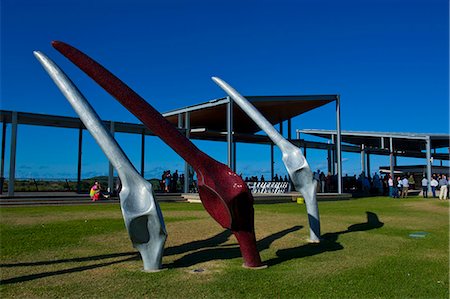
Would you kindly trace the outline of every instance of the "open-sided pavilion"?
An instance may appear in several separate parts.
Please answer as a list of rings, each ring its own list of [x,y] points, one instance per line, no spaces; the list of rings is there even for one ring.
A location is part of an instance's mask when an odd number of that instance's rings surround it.
[[[448,160],[448,155],[437,153],[436,149],[448,146],[449,135],[435,134],[387,133],[363,132],[341,132],[340,113],[340,95],[295,95],[291,96],[245,96],[273,125],[278,125],[281,134],[289,140],[304,150],[305,155],[308,148],[328,150],[328,170],[338,176],[338,193],[342,193],[342,151],[360,152],[368,157],[370,153],[386,154],[391,155],[391,165],[395,165],[395,156],[418,157],[426,157],[429,162],[432,157],[439,160]],[[181,131],[187,138],[214,141],[227,141],[227,165],[236,172],[236,143],[268,144],[271,148],[270,162],[272,178],[274,174],[274,145],[266,135],[260,133],[260,129],[256,125],[228,96],[199,104],[178,109],[163,113],[164,117]],[[79,118],[12,111],[0,110],[0,120],[2,124],[2,138],[0,175],[3,181],[5,170],[5,150],[7,125],[11,125],[10,155],[8,185],[8,195],[13,197],[14,191],[16,152],[16,144],[19,125],[28,125],[58,127],[78,130],[78,149],[77,182],[81,182],[81,168],[84,126]],[[296,138],[292,137],[292,119],[314,109],[334,102],[335,108],[336,130],[297,130]],[[145,159],[145,136],[154,135],[142,124],[113,121],[104,121],[105,127],[109,128],[112,135],[116,132],[141,135],[141,158],[140,173],[144,175]],[[326,142],[307,141],[301,138],[300,134],[308,134],[328,138]],[[108,187],[112,189],[114,169],[110,163]],[[187,193],[189,183],[186,178],[184,189]],[[189,165],[185,164],[185,173],[189,173]],[[368,158],[366,166],[371,164]]]
[[[440,167],[442,167],[442,161],[449,161],[450,139],[450,134],[420,133],[377,132],[341,131],[341,140],[343,145],[351,145],[345,147],[345,151],[357,153],[361,153],[361,170],[368,175],[371,173],[370,166],[370,154],[389,156],[389,171],[391,174],[400,169],[397,163],[397,157],[423,158],[426,166],[426,175],[429,182],[431,181],[432,169],[433,163],[440,161]],[[297,140],[303,134],[311,135],[322,138],[329,142],[337,138],[337,132],[333,130],[307,129],[297,130]],[[419,169],[416,166],[414,170]],[[446,150],[446,153],[441,152]],[[403,170],[408,168],[401,168]]]
[[[195,139],[227,142],[227,165],[236,172],[236,142],[259,144],[266,144],[271,146],[271,170],[273,178],[273,144],[267,136],[259,133],[260,129],[256,125],[238,106],[234,105],[230,97],[224,97],[199,104],[178,109],[163,113],[164,117],[190,139]],[[304,147],[317,147],[317,143],[311,142],[310,144],[293,140],[291,122],[292,118],[324,105],[335,102],[336,106],[336,122],[337,132],[340,132],[340,124],[339,95],[295,95],[291,96],[245,96],[273,125],[279,124],[280,132],[289,139]],[[83,134],[85,128],[79,118],[22,112],[0,110],[0,120],[3,124],[2,131],[2,139],[0,176],[4,179],[5,146],[6,126],[11,125],[10,159],[8,185],[8,195],[13,196],[14,190],[17,131],[18,125],[27,125],[46,126],[73,129],[78,129],[78,153],[77,182],[81,181],[81,169]],[[141,163],[140,172],[144,175],[145,147],[145,136],[154,135],[142,124],[112,121],[104,121],[104,125],[109,128],[112,135],[116,132],[135,134],[141,134]],[[109,170],[109,178],[108,187],[113,188],[113,169],[110,163]],[[185,192],[187,192],[189,182],[185,180]],[[336,145],[338,153],[340,150],[339,139]],[[188,173],[189,165],[185,165],[185,173]],[[284,129],[283,123],[287,123],[287,129]]]

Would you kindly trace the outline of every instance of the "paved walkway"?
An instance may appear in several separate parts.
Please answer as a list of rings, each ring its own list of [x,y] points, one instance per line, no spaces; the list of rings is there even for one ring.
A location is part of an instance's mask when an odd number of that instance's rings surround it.
[[[89,194],[79,194],[75,192],[16,192],[14,197],[10,197],[6,194],[0,195],[0,207],[13,206],[22,206],[29,205],[27,206],[50,205],[69,205],[92,204],[96,205],[107,204],[118,204],[119,200],[116,196],[109,199],[101,200],[94,202],[89,198]],[[156,199],[160,202],[165,202],[186,201],[181,195],[180,193],[155,193]]]
[[[85,197],[83,198],[89,197],[88,193],[82,193],[80,194],[76,192],[15,192],[14,194],[14,198],[51,198],[53,197],[66,198],[73,197],[71,198]],[[0,199],[4,199],[9,198],[10,198],[7,193],[7,192],[0,195]]]

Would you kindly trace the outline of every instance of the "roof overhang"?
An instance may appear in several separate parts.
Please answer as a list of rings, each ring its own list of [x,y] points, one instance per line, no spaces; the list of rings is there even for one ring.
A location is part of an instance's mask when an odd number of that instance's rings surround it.
[[[334,101],[337,99],[337,95],[308,95],[300,96],[245,96],[267,119],[273,125],[277,124]],[[222,132],[227,130],[227,105],[229,102],[229,97],[212,100],[208,102],[171,111],[163,114],[169,122],[177,126],[179,116],[189,111],[190,124],[191,128],[204,128],[210,131],[217,131]],[[253,134],[261,130],[237,105],[233,105],[233,129],[234,133]]]
[[[450,145],[450,134],[420,133],[402,133],[380,132],[348,131],[341,131],[341,140],[345,143],[360,146],[364,145],[366,149],[389,149],[390,145],[390,141],[392,138],[393,147],[395,150],[402,151],[414,151],[418,152],[426,150],[426,145],[428,138],[430,141],[431,149],[448,148]],[[335,130],[302,129],[304,130],[296,130],[301,134],[308,134],[327,139],[331,139],[332,136],[337,134]]]

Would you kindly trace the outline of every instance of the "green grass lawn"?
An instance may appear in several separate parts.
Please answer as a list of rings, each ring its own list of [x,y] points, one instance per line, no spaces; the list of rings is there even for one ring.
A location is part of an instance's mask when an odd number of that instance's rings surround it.
[[[258,245],[263,261],[270,266],[263,270],[250,270],[242,268],[242,259],[234,236],[214,222],[199,204],[175,203],[161,203],[169,235],[163,260],[166,270],[156,273],[142,273],[142,262],[131,244],[124,226],[119,205],[0,208],[1,249],[0,288],[2,298],[58,298],[62,297],[143,298],[449,298],[449,202],[414,198],[395,200],[383,197],[344,201],[319,203],[324,241],[320,244],[307,244],[309,230],[304,206],[295,203],[255,205],[255,222]],[[409,235],[415,232],[425,232],[424,237],[414,238]]]

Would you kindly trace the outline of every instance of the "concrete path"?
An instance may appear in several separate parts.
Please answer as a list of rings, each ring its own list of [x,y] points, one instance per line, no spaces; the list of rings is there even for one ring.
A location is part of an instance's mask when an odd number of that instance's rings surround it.
[[[0,207],[23,206],[55,205],[72,205],[89,204],[93,205],[110,204],[119,204],[119,199],[116,197],[92,202],[88,194],[79,194],[75,192],[16,192],[14,197],[10,197],[6,195],[0,195]],[[159,202],[169,202],[186,201],[181,195],[180,193],[156,193],[155,196]]]

